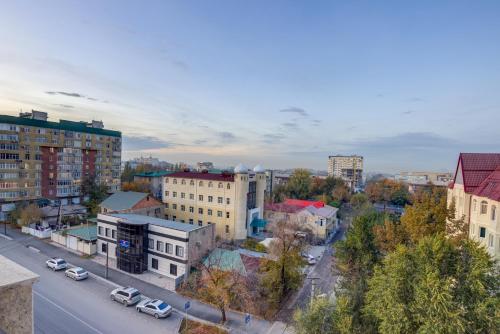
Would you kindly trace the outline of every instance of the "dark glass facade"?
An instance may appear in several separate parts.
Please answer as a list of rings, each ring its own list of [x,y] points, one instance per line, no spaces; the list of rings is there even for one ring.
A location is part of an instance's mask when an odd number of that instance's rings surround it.
[[[117,263],[117,268],[133,274],[139,274],[147,270],[147,257],[148,237],[147,239],[148,231],[148,224],[139,225],[135,224],[127,224],[119,221],[117,228],[117,245],[116,249]]]

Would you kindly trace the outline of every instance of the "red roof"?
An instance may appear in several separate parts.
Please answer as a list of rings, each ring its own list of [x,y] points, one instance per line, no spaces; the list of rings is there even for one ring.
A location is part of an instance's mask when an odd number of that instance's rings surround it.
[[[286,199],[284,202],[284,204],[296,206],[298,206],[302,208],[304,208],[312,205],[313,206],[317,208],[325,207],[324,206],[325,204],[321,201],[297,200],[299,199]]]
[[[248,274],[249,273],[257,273],[260,267],[261,259],[257,257],[249,256],[242,254],[240,254],[241,259]]]
[[[459,166],[461,166],[461,171],[463,178],[464,189],[466,193],[473,193],[476,189],[500,164],[500,153],[460,153],[454,180],[454,184],[458,181],[456,180]]]
[[[180,172],[176,172],[168,175],[166,176],[170,178],[175,178],[198,179],[209,180],[234,182],[234,175],[235,174],[226,172],[226,173],[217,174],[204,172],[188,171],[184,171]]]
[[[270,204],[265,204],[264,210],[269,211],[282,212],[289,213],[295,213],[299,211],[303,210],[303,207],[295,205],[291,205],[283,203],[274,203]]]
[[[492,200],[496,201],[500,201],[500,166],[493,172],[475,189],[474,194],[481,197],[486,197]]]

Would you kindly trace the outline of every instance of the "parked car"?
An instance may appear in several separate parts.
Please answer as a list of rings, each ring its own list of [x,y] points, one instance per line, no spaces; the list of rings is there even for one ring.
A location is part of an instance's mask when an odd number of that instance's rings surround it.
[[[80,267],[74,267],[76,268],[71,268],[66,270],[65,273],[66,276],[75,280],[82,280],[88,278],[89,275],[87,271]]]
[[[140,313],[143,312],[152,315],[156,318],[161,318],[168,317],[172,311],[172,307],[163,301],[156,299],[152,300],[148,298],[143,300],[136,306],[136,310]]]
[[[313,265],[317,263],[317,259],[313,256],[311,254],[305,253],[301,253],[301,256],[306,260],[309,265]]]
[[[140,292],[136,289],[131,287],[123,287],[115,289],[111,292],[110,296],[111,300],[116,301],[121,303],[125,306],[133,305],[137,303],[141,300],[141,296]]]
[[[65,260],[60,258],[53,258],[46,261],[46,263],[47,267],[54,270],[55,271],[65,269],[67,268],[67,264]]]

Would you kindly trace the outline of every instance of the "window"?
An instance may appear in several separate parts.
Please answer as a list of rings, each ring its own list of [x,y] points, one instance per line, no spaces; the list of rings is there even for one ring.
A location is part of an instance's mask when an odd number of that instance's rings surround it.
[[[103,228],[104,227],[100,226],[98,228],[98,233],[99,235],[103,235]]]
[[[189,212],[192,213],[194,213],[194,207],[192,206],[189,207]]]
[[[230,205],[230,198],[226,198],[226,204],[229,205]]]
[[[152,268],[158,270],[158,260],[156,258],[152,258]]]
[[[223,197],[218,197],[218,204],[223,204]]]
[[[177,204],[173,203],[175,204],[172,204],[172,207],[175,211],[177,208]]]
[[[190,194],[189,197],[190,200],[194,200],[194,194]]]
[[[181,211],[185,211],[185,205],[181,205]]]
[[[190,180],[190,185],[193,186],[194,186],[194,181],[192,180]]]
[[[166,251],[168,254],[172,254],[173,250],[173,245],[169,243],[166,243]]]
[[[208,202],[213,202],[213,196],[208,196]]]
[[[491,209],[491,220],[494,220],[492,221],[496,220],[496,206],[492,206]]]
[[[229,225],[225,225],[225,233],[229,233]]]
[[[222,211],[217,211],[217,215],[218,217],[222,217]]]
[[[185,193],[182,192],[181,194],[181,198],[184,199],[185,197]]]
[[[203,187],[203,181],[199,181],[199,182],[198,186],[201,187]]]
[[[203,214],[203,208],[199,208],[198,211],[199,214]]]
[[[150,249],[154,249],[154,239],[149,238],[148,241],[148,248]]]
[[[183,178],[181,181],[182,186],[183,185],[187,184],[186,183],[186,182]]]
[[[198,220],[198,226],[203,226],[202,220]]]
[[[173,179],[173,184],[177,184],[177,179]]]
[[[213,187],[213,183],[211,181],[209,182],[208,183],[208,187]]]
[[[481,227],[479,229],[479,237],[481,238],[485,238],[486,232],[486,228],[482,227]]]
[[[176,217],[175,214],[172,218],[173,221],[176,221]]]
[[[109,234],[110,230],[111,229],[107,228],[105,230],[105,236],[108,237],[109,237]]]
[[[193,218],[189,219],[189,224],[193,225],[193,219],[191,219]]]
[[[170,264],[170,274],[174,276],[177,276],[177,266],[174,264]]]
[[[230,189],[231,187],[230,183],[227,183],[227,189]]]
[[[481,203],[481,207],[480,211],[481,209],[480,213],[482,214],[486,214],[487,212],[487,203],[486,201],[482,201]]]
[[[176,246],[176,256],[183,257],[184,255],[184,248],[181,246]]]
[[[112,230],[112,238],[115,239],[116,239],[116,230]]]
[[[165,206],[168,210],[169,206],[169,203],[165,203]]]
[[[222,182],[220,182],[219,181],[218,186],[219,189],[223,188],[223,186]]]
[[[173,197],[177,197],[177,192],[173,192],[172,196],[173,194]]]
[[[493,235],[491,234],[489,234],[488,241],[488,246],[492,248],[493,246]]]
[[[165,196],[168,197],[169,195],[169,191],[165,191]]]
[[[207,212],[208,215],[211,216],[212,216],[212,209],[208,209]]]
[[[157,241],[157,251],[164,252],[164,243],[161,241]]]
[[[226,212],[226,218],[230,218],[230,213],[228,212]]]
[[[199,195],[199,201],[203,201],[203,195]]]
[[[165,178],[165,183],[168,184],[169,183],[169,179],[167,178]]]

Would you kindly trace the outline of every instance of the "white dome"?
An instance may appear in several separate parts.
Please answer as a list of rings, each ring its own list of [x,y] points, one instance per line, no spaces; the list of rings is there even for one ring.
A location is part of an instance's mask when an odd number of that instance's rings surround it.
[[[244,165],[241,163],[237,165],[234,169],[234,173],[239,174],[244,174],[248,173],[248,168]]]
[[[265,169],[259,164],[257,165],[253,168],[253,171],[256,173],[264,173],[265,171]]]

